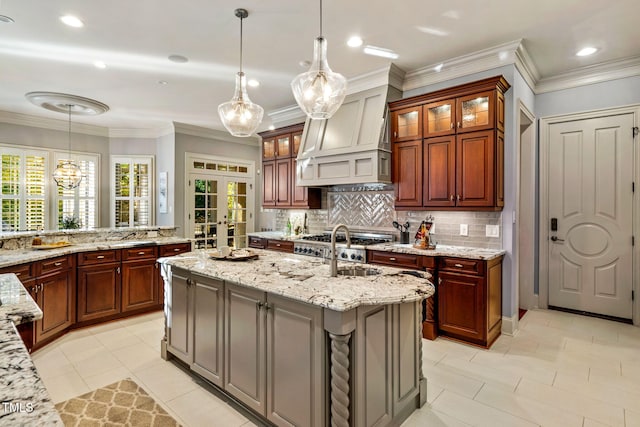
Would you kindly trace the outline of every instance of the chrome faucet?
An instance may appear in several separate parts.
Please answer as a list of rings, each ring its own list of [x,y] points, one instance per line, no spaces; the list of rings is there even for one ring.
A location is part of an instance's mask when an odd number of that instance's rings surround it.
[[[347,248],[350,248],[351,242],[350,232],[348,228],[345,224],[337,224],[333,229],[331,233],[331,252],[330,257],[331,257],[330,261],[331,267],[331,277],[337,277],[337,262],[336,239],[336,235],[339,228],[344,228],[346,236],[347,242]]]

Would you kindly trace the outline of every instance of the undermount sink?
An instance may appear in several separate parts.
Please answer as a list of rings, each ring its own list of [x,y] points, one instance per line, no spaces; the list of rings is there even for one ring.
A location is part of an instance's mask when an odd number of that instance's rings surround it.
[[[337,272],[338,276],[359,276],[357,277],[377,275],[381,273],[380,269],[371,268],[367,268],[360,266],[350,266],[348,267],[338,267]]]

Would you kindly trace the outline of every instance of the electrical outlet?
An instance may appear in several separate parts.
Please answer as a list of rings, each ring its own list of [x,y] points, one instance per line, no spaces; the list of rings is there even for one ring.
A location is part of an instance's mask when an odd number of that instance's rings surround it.
[[[147,237],[158,237],[158,231],[148,231],[147,233]]]
[[[499,225],[486,225],[486,237],[499,237]]]
[[[460,224],[460,235],[463,236],[468,236],[468,224]]]

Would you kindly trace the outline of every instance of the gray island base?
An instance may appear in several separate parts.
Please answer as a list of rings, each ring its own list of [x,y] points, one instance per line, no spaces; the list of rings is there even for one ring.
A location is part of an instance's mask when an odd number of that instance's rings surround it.
[[[371,275],[330,277],[329,265],[307,257],[258,250],[259,259],[246,262],[233,262],[208,259],[204,261],[193,252],[174,257],[160,259],[165,285],[165,307],[166,333],[162,343],[162,357],[168,359],[174,357],[187,364],[192,371],[241,403],[268,423],[279,426],[397,426],[426,402],[426,379],[422,376],[421,301],[434,293],[434,288],[427,278],[419,278],[394,268],[362,265],[376,270]]]

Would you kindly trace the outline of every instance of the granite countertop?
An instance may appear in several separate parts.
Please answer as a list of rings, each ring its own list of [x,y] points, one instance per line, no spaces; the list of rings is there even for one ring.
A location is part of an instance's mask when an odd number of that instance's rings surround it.
[[[304,234],[294,235],[296,234],[287,235],[281,231],[265,231],[263,232],[253,232],[247,233],[248,236],[252,236],[270,239],[285,240],[297,240],[308,234]]]
[[[434,287],[430,281],[428,273],[422,272],[425,278],[419,278],[402,272],[406,270],[376,265],[338,262],[338,266],[358,266],[379,270],[380,274],[362,277],[344,276],[330,277],[330,264],[322,264],[322,259],[257,249],[250,250],[259,255],[259,259],[244,261],[230,261],[206,259],[203,264],[196,251],[169,258],[161,258],[158,262],[178,267],[206,276],[220,279],[337,311],[347,311],[362,305],[390,304],[422,300],[434,294]]]
[[[180,243],[191,243],[190,239],[179,237],[155,237],[153,238],[146,238],[143,240],[121,240],[94,242],[80,243],[53,249],[43,250],[35,250],[30,248],[10,250],[0,249],[0,268],[11,266],[24,263],[37,261],[63,255],[97,250],[120,249],[130,247],[171,244]]]
[[[469,259],[490,260],[504,255],[507,251],[500,249],[491,249],[442,245],[437,245],[435,249],[431,250],[421,249],[414,248],[412,244],[402,244],[394,242],[390,243],[384,243],[367,246],[367,250],[374,250],[429,256],[439,256],[456,257]]]
[[[28,352],[14,326],[42,318],[42,312],[14,274],[0,274],[0,335],[0,401],[2,405],[0,409],[0,425],[11,425],[15,426],[30,425],[63,426],[62,421],[32,361]]]

